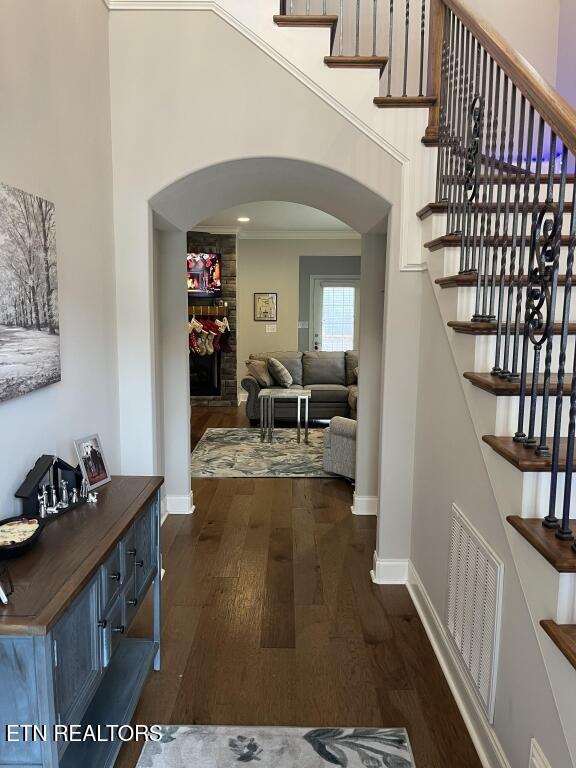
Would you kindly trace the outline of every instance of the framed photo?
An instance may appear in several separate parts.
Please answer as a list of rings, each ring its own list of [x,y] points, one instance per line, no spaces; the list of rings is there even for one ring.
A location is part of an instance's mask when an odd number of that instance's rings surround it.
[[[254,321],[277,322],[277,293],[254,293]]]
[[[75,447],[83,477],[87,481],[89,490],[93,490],[111,480],[106,464],[98,433],[74,441]]]

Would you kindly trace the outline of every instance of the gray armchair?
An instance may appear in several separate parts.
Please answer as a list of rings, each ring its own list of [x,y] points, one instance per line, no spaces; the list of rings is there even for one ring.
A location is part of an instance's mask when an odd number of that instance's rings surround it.
[[[356,437],[357,421],[343,417],[337,416],[330,420],[330,425],[324,432],[323,466],[325,471],[352,479],[355,479],[356,447]]]

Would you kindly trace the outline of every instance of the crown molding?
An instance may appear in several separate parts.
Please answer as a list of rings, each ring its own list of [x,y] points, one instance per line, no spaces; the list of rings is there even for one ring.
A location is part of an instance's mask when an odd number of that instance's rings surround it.
[[[202,232],[212,234],[235,235],[242,240],[357,240],[361,239],[361,235],[353,231],[345,232],[334,230],[316,230],[312,231],[302,230],[241,230],[223,226],[203,227],[199,226],[191,229],[190,231],[197,232]]]

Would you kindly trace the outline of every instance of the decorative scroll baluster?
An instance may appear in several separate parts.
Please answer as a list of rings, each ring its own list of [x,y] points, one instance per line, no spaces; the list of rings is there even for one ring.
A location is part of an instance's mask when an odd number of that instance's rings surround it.
[[[442,60],[440,90],[440,98],[438,140],[439,144],[438,153],[436,184],[436,200],[441,201],[446,199],[445,191],[446,155],[446,137],[447,133],[446,129],[448,94],[448,77],[450,50],[449,45],[451,24],[454,16],[446,8],[445,17],[445,26],[446,34],[444,35],[442,49]]]
[[[470,102],[470,126],[468,132],[464,182],[465,212],[462,239],[462,272],[472,272],[474,268],[471,258],[471,251],[473,232],[473,205],[477,208],[476,204],[478,191],[483,118],[484,104],[479,92],[480,82],[480,64],[481,50],[479,44],[476,44],[476,70],[475,81],[471,90],[472,96]]]
[[[403,86],[402,96],[407,96],[408,67],[409,45],[409,36],[410,14],[410,0],[405,0],[405,23],[404,46],[404,63]]]
[[[420,42],[420,58],[419,81],[419,95],[422,96],[424,92],[424,59],[425,39],[426,17],[426,0],[422,0],[421,7],[421,19]]]
[[[463,81],[463,52],[465,33],[463,24],[458,19],[456,30],[455,45],[454,68],[452,86],[453,95],[452,100],[452,115],[450,135],[450,164],[448,206],[448,232],[455,233],[456,211],[456,196],[459,182],[458,174],[461,157],[458,153],[460,148],[459,129],[461,121],[461,92]]]
[[[530,250],[528,266],[528,284],[526,292],[526,302],[522,354],[522,364],[520,376],[520,388],[518,426],[514,439],[523,443],[528,447],[535,447],[535,441],[533,435],[533,422],[531,434],[530,429],[531,420],[529,420],[528,436],[524,431],[525,404],[527,388],[527,377],[530,334],[530,322],[538,322],[537,307],[538,296],[532,293],[532,283],[535,276],[533,272],[533,263],[536,245],[534,241],[534,234],[537,230],[540,184],[542,168],[542,159],[545,123],[542,118],[538,116],[538,123],[537,160],[533,198],[533,205]],[[539,361],[541,349],[539,345],[533,344],[533,377],[532,386],[537,378],[536,373],[539,369]]]
[[[459,106],[457,132],[458,141],[457,146],[457,163],[453,227],[455,233],[462,234],[462,217],[465,195],[465,189],[463,181],[465,175],[467,139],[469,104],[469,59],[471,35],[468,31],[464,29],[464,38],[459,96]],[[461,251],[460,273],[464,271]]]

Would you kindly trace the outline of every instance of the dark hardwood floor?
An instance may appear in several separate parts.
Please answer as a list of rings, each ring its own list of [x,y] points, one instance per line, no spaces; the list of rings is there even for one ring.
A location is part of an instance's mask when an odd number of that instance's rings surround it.
[[[193,481],[196,509],[193,516],[170,516],[162,528],[165,575],[163,582],[163,671],[151,674],[133,721],[139,723],[407,727],[418,768],[480,768],[480,763],[407,590],[401,586],[376,586],[370,581],[370,571],[375,540],[375,518],[350,515],[351,490],[347,482],[329,479],[207,479]],[[193,444],[207,426],[244,426],[244,416],[236,409],[197,409],[193,414]],[[125,745],[117,764],[118,768],[134,768],[140,748],[134,744]],[[143,607],[133,632],[139,635],[149,620],[149,606]]]

